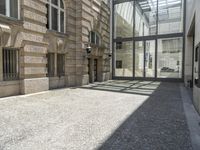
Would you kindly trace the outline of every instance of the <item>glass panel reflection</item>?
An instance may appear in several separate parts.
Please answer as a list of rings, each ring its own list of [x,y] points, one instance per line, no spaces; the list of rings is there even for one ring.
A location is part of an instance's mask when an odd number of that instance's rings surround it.
[[[120,36],[120,38],[131,37],[133,36],[133,11],[134,9],[133,2],[124,2],[126,3],[122,3],[115,5],[115,10],[114,17],[115,15],[114,21],[115,19],[114,27],[115,25],[115,31],[114,36],[115,38],[119,38]]]
[[[183,32],[183,0],[158,0],[158,34],[163,34],[176,33]]]
[[[131,41],[129,42],[120,42],[115,44],[116,56],[116,62],[115,67],[116,65],[115,74],[116,76],[125,77],[132,77],[133,75],[133,42]]]
[[[182,76],[182,61],[183,43],[183,38],[170,38],[166,39],[159,39],[158,42],[158,56],[157,73],[158,77],[163,78],[181,78]]]
[[[141,0],[136,1],[135,18],[135,36],[143,36],[154,35],[156,34],[156,30],[157,14],[156,16],[157,10],[157,0]]]
[[[135,42],[135,77],[144,77],[144,42],[142,41],[138,41],[140,42]]]
[[[155,77],[155,40],[150,40],[152,41],[146,41],[146,45],[145,49],[146,47],[145,54],[145,76],[148,77]]]

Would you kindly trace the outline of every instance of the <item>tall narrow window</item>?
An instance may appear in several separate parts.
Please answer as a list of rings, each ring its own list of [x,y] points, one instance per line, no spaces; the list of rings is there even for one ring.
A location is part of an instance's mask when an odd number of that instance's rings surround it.
[[[0,14],[5,15],[6,15],[6,4],[5,0],[1,0],[0,3]]]
[[[49,30],[53,30],[59,32],[65,32],[65,15],[64,4],[62,0],[48,0],[47,3],[47,10],[48,8],[47,14],[48,20],[47,27]]]
[[[53,53],[48,53],[47,55],[48,65],[47,63],[48,73],[48,77],[52,77],[56,74],[54,74],[55,70],[55,54]]]
[[[19,19],[19,6],[18,8],[19,4],[19,0],[1,0],[0,3],[0,14],[5,15],[8,17],[10,17],[14,18]]]
[[[57,72],[58,76],[64,76],[65,72],[65,55],[63,54],[57,54]]]
[[[17,49],[5,48],[3,50],[3,79],[7,81],[10,80],[17,80],[19,76],[19,68],[18,64],[19,60],[19,51]]]
[[[98,47],[100,44],[100,38],[99,34],[95,33],[97,32],[91,31],[89,37],[90,35],[89,39],[90,37],[90,43],[93,44],[97,45]]]

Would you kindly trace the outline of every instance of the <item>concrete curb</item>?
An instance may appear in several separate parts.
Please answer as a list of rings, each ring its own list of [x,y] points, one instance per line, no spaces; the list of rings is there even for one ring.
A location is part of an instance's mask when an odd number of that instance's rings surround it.
[[[195,109],[191,99],[189,95],[188,96],[188,92],[185,87],[181,84],[180,86],[180,90],[183,103],[183,105],[187,121],[188,126],[189,128],[191,140],[192,145],[193,149],[194,150],[200,150],[200,124],[199,126],[200,121],[200,117],[196,110]]]

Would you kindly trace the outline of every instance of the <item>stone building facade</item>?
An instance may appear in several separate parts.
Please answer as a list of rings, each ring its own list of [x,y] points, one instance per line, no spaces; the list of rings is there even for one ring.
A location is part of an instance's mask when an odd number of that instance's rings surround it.
[[[20,0],[16,1],[10,0],[6,0],[0,3],[1,10],[0,13],[0,97],[22,94],[34,93],[56,88],[75,86],[79,86],[97,81],[101,82],[110,79],[111,75],[110,70],[110,32],[110,14],[109,7],[105,1],[97,0],[59,0],[55,1],[51,0]],[[85,50],[89,47],[91,47],[91,52]]]

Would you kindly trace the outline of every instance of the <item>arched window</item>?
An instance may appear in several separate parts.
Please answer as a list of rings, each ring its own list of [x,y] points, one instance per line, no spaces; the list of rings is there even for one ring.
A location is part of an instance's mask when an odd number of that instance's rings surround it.
[[[100,45],[100,37],[98,33],[93,31],[91,31],[89,35],[90,43],[98,46]]]
[[[5,15],[5,16],[14,18],[19,19],[19,0],[0,0],[0,13],[1,15]]]
[[[50,30],[52,30],[60,32],[65,32],[65,13],[63,0],[48,0],[47,3],[47,19],[48,17],[47,28]]]

